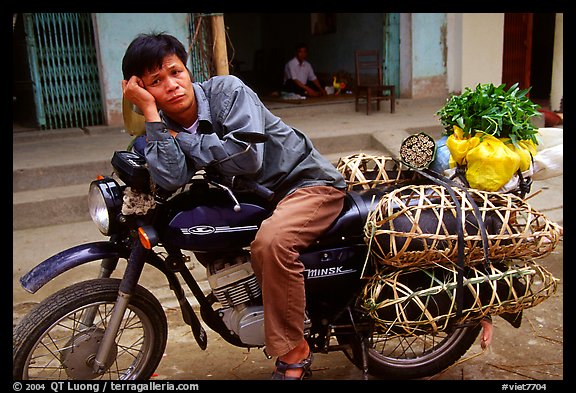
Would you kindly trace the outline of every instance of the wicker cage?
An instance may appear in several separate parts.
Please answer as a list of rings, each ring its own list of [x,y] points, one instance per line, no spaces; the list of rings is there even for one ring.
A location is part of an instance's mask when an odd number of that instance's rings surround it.
[[[507,266],[503,264],[497,268],[493,263],[487,270],[481,270],[475,267],[467,267],[463,284],[464,291],[462,311],[456,321],[457,309],[456,295],[457,283],[457,269],[453,267],[439,267],[428,269],[400,269],[386,275],[376,274],[368,281],[363,292],[363,307],[378,325],[387,335],[414,336],[424,334],[430,334],[446,330],[455,322],[468,322],[478,320],[488,315],[501,315],[507,313],[516,313],[524,309],[536,306],[556,292],[558,281],[549,271],[534,262],[530,262],[517,266]]]
[[[364,230],[365,240],[369,246],[371,255],[378,263],[399,267],[421,267],[454,263],[458,260],[457,207],[447,189],[441,185],[405,185],[383,196],[368,216]],[[550,221],[541,213],[535,210],[525,201],[515,195],[468,189],[468,196],[463,189],[453,188],[461,207],[462,222],[465,256],[465,264],[474,265],[484,260],[483,238],[479,226],[479,222],[474,213],[474,202],[478,208],[487,233],[486,237],[489,261],[518,260],[530,260],[544,257],[553,251],[561,238],[562,227]]]
[[[408,181],[414,178],[416,173],[412,171],[406,166],[391,157],[385,156],[370,155],[363,153],[357,153],[345,157],[341,157],[337,164],[337,168],[344,177],[348,186],[348,190],[359,190],[368,189],[384,185],[389,185],[400,184]]]

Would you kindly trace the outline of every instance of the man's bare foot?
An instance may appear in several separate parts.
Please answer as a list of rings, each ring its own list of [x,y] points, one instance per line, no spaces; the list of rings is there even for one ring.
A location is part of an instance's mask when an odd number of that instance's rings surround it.
[[[292,364],[299,363],[306,359],[310,354],[310,349],[307,342],[304,338],[296,347],[287,353],[279,357],[279,360],[288,364]],[[286,370],[285,375],[287,377],[300,378],[304,370],[297,368],[295,369],[290,369]]]
[[[488,348],[491,344],[493,336],[493,327],[491,318],[487,317],[488,318],[483,318],[481,321],[482,328],[481,335],[481,348],[484,350]]]

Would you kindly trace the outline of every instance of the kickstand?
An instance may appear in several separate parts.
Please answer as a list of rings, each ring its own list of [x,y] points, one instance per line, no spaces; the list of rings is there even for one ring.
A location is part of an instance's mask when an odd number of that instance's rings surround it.
[[[364,380],[368,380],[368,349],[369,347],[367,342],[368,338],[364,336],[361,340],[362,363],[363,377]]]
[[[357,337],[360,337],[360,345],[361,349],[362,363],[363,379],[368,380],[369,373],[368,358],[368,347],[369,349],[368,340],[368,336],[364,335],[359,332],[354,321],[353,315],[349,306],[347,308],[354,331]]]

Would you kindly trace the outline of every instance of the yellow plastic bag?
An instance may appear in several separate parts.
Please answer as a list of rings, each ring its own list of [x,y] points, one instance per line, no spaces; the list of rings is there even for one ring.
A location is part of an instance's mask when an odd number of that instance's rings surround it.
[[[453,133],[448,137],[446,141],[446,145],[450,151],[451,157],[450,167],[454,167],[455,164],[462,165],[466,165],[466,158],[468,151],[476,146],[480,143],[480,138],[475,136],[471,137],[465,137],[462,129],[456,126],[453,126]]]
[[[466,177],[470,186],[477,189],[488,191],[498,191],[512,178],[519,169],[523,172],[529,170],[532,165],[532,160],[537,151],[536,145],[531,140],[523,140],[518,142],[518,146],[514,146],[509,138],[497,138],[479,131],[472,136],[465,137],[463,130],[454,125],[454,132],[446,139],[446,145],[450,152],[449,164],[451,169],[457,165],[466,167]]]
[[[519,167],[522,172],[529,170],[532,164],[533,158],[537,152],[537,148],[535,144],[530,140],[522,140],[518,142],[518,148],[511,143],[508,138],[503,139],[503,140],[509,148],[518,154],[520,158],[520,165]]]
[[[487,134],[483,134],[481,138],[481,142],[476,146],[468,151],[466,158],[467,163],[466,178],[470,187],[487,191],[497,191],[509,181],[519,168],[521,160],[520,155],[505,144],[503,140],[497,138]]]

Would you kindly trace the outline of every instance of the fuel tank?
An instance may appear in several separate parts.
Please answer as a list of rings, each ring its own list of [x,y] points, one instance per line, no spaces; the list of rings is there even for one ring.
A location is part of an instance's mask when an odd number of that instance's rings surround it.
[[[221,203],[196,206],[178,213],[174,217],[169,223],[166,236],[167,241],[172,245],[181,249],[202,252],[224,251],[228,249],[235,249],[247,247],[253,239],[263,220],[268,216],[269,212],[263,207],[249,203],[240,203],[240,210],[235,212],[233,203]]]

